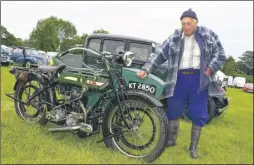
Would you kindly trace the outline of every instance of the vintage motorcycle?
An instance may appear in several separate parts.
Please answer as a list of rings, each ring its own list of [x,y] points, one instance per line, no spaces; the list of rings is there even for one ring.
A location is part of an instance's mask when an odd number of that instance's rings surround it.
[[[59,131],[71,131],[82,138],[98,133],[101,129],[104,143],[108,147],[118,150],[130,157],[144,160],[148,162],[154,161],[163,152],[168,138],[167,119],[162,107],[162,103],[152,95],[145,94],[144,92],[135,90],[130,90],[121,73],[121,67],[114,67],[118,65],[130,66],[136,55],[130,52],[123,52],[118,54],[114,54],[107,52],[100,53],[91,49],[78,47],[70,49],[59,54],[54,59],[57,66],[41,66],[29,68],[17,67],[13,67],[8,71],[16,77],[16,82],[14,86],[15,93],[5,94],[14,100],[16,114],[29,123],[39,123],[43,126],[49,122],[56,124],[56,126],[47,130],[54,132]],[[107,69],[100,69],[83,64],[84,68],[75,68],[69,67],[64,64],[58,59],[72,52],[87,52],[96,55],[105,65]]]

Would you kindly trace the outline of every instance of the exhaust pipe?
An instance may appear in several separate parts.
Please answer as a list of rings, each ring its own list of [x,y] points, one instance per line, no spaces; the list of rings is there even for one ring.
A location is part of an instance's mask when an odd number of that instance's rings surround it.
[[[93,129],[91,125],[83,123],[80,123],[80,130],[81,130],[87,133],[92,133],[93,131]]]
[[[73,130],[80,129],[80,126],[68,126],[64,127],[61,127],[49,128],[48,131],[69,131]]]
[[[93,129],[91,125],[83,123],[80,123],[80,125],[74,126],[57,127],[53,128],[49,128],[48,131],[66,131],[79,130],[83,131],[87,133],[92,133],[93,131]]]

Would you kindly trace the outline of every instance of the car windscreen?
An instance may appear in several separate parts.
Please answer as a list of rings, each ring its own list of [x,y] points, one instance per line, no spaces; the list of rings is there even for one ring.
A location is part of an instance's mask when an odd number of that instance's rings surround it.
[[[101,39],[90,39],[88,44],[88,48],[95,50],[97,52],[101,51],[100,50]]]
[[[135,55],[135,60],[137,60],[146,61],[151,53],[152,53],[152,45],[148,44],[141,43],[137,43],[131,42],[129,46],[129,51],[133,52],[136,56]]]
[[[65,64],[70,67],[77,68],[81,68],[84,66],[82,65],[83,59],[83,53],[70,53],[66,54],[67,55],[61,57],[60,60]]]
[[[124,50],[124,41],[118,40],[104,40],[103,45],[103,51],[106,51],[114,54],[118,54],[120,52],[118,51]]]

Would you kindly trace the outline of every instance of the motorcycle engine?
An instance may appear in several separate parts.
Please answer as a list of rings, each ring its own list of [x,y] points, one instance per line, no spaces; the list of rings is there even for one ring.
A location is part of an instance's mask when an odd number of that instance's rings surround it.
[[[77,125],[79,121],[84,119],[83,110],[82,112],[81,106],[79,100],[75,101],[73,101],[68,104],[65,106],[61,107],[61,109],[56,110],[54,117],[55,121],[59,121],[65,119],[65,124],[68,126],[73,126]],[[79,97],[81,96],[82,88],[77,87],[75,86],[64,84],[58,84],[56,87],[57,90],[61,96],[65,98],[69,101]],[[80,100],[83,104],[85,107],[87,104],[87,97],[84,97],[81,99]]]
[[[62,96],[71,100],[76,98],[80,97],[82,92],[82,88],[80,87],[75,86],[71,85],[63,84],[58,84],[56,88],[60,95],[62,95]],[[88,98],[87,97],[83,97],[81,100],[84,105],[87,105],[87,102]],[[72,102],[71,105],[71,107],[76,109],[77,108],[80,106],[76,104],[78,103],[76,102]]]
[[[56,88],[61,95],[64,96],[75,98],[79,97],[81,93],[82,90],[83,89],[75,86],[64,84],[58,84]]]
[[[66,125],[69,126],[74,126],[78,124],[78,122],[84,118],[83,114],[72,112],[67,116],[66,123]]]

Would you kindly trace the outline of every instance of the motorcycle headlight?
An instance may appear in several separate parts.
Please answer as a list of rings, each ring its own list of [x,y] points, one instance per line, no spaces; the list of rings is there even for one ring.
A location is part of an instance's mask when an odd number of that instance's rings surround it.
[[[36,62],[38,60],[35,58],[32,59]]]
[[[129,51],[125,52],[125,53],[123,57],[124,64],[127,66],[131,66],[132,62],[135,58],[135,54]]]

